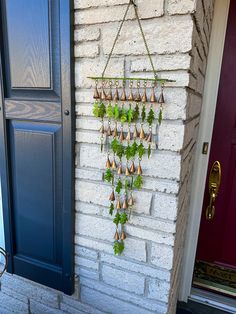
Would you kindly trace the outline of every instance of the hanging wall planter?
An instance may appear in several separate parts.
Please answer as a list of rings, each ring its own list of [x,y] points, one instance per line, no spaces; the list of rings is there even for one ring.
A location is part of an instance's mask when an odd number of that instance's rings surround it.
[[[142,190],[143,182],[143,174],[142,161],[145,154],[150,158],[152,150],[156,149],[156,144],[157,140],[153,133],[153,126],[162,122],[164,103],[165,105],[164,92],[164,87],[166,82],[173,82],[173,81],[159,78],[155,70],[154,66],[135,3],[131,0],[127,7],[125,14],[120,26],[103,72],[100,77],[89,77],[95,81],[94,101],[93,113],[96,118],[100,119],[101,123],[100,134],[101,132],[101,152],[105,147],[107,152],[106,169],[104,176],[104,180],[111,184],[111,193],[109,197],[110,205],[109,211],[110,215],[114,217],[113,221],[115,226],[113,250],[116,255],[120,255],[124,249],[124,242],[126,238],[125,225],[129,220],[132,210],[135,205],[135,200],[133,194],[134,189]],[[121,31],[129,10],[133,5],[138,24],[147,52],[148,57],[150,61],[153,73],[153,78],[106,77],[105,74]],[[154,106],[158,108],[159,115],[155,116]]]

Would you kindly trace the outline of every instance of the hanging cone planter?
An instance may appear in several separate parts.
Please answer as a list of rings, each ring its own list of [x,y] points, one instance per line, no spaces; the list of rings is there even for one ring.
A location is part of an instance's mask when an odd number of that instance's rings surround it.
[[[155,142],[156,138],[152,131],[155,125],[161,124],[163,117],[164,103],[165,105],[164,87],[166,82],[174,82],[171,80],[159,78],[156,71],[138,12],[138,8],[134,0],[130,0],[127,6],[125,13],[109,55],[104,69],[101,76],[89,77],[95,81],[95,87],[93,95],[94,101],[93,113],[96,118],[100,119],[101,123],[100,133],[101,135],[101,151],[107,146],[108,156],[106,162],[106,173],[104,177],[106,181],[112,185],[112,191],[109,198],[110,204],[110,215],[116,214],[113,221],[116,227],[114,238],[115,242],[113,248],[115,254],[119,255],[123,252],[125,245],[126,234],[124,230],[124,226],[128,219],[126,212],[130,213],[135,204],[133,196],[133,189],[141,190],[143,183],[143,170],[141,165],[144,154],[151,156],[151,148],[156,146]],[[107,77],[105,74],[112,56],[115,47],[131,7],[133,8],[139,29],[147,52],[153,74],[153,78],[149,78],[141,77],[137,78],[119,77],[113,76]],[[154,113],[157,106],[159,109],[159,113],[157,118]],[[146,136],[144,129],[149,125],[149,131]],[[112,151],[114,156],[111,162],[109,155]],[[159,87],[162,88],[159,97],[157,92]],[[105,127],[106,121],[108,121],[107,130]],[[117,168],[116,160],[120,160]],[[134,164],[138,159],[138,165]],[[121,230],[120,235],[118,230]]]

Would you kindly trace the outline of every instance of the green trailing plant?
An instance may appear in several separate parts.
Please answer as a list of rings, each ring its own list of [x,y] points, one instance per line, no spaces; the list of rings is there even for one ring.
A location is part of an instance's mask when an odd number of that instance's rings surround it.
[[[122,239],[119,243],[119,241],[115,241],[113,246],[114,254],[117,255],[121,255],[124,250],[124,242]]]
[[[123,185],[121,179],[119,179],[116,185],[115,191],[119,194],[120,194],[123,187]]]
[[[115,204],[111,203],[109,209],[109,213],[112,217],[115,207],[114,209],[114,205]]]
[[[112,119],[113,115],[113,108],[111,104],[112,103],[109,103],[106,109],[106,115],[109,120]]]
[[[137,150],[138,156],[140,160],[142,159],[145,154],[145,149],[143,144],[142,143],[138,145]]]
[[[143,179],[141,175],[138,175],[135,179],[133,184],[134,188],[139,189],[141,189],[143,185]]]
[[[118,227],[119,223],[120,223],[121,215],[118,213],[116,213],[115,218],[113,220],[114,224]]]
[[[149,144],[147,152],[148,156],[149,159],[151,155],[151,145]]]
[[[126,108],[122,108],[120,118],[121,123],[124,124],[127,120],[127,113],[125,109]]]
[[[139,115],[140,113],[138,104],[137,103],[133,112],[133,121],[137,121],[139,117]]]
[[[130,107],[127,112],[127,120],[129,125],[133,122],[134,116],[134,110]]]
[[[146,109],[145,105],[143,105],[141,114],[142,122],[143,124],[145,122],[146,116]]]
[[[158,121],[159,125],[161,125],[163,118],[163,112],[161,108],[158,115]]]
[[[155,115],[153,109],[151,108],[149,112],[147,117],[147,121],[150,127],[153,123],[155,118]]]
[[[126,213],[125,212],[121,214],[120,217],[120,221],[119,221],[121,225],[123,225],[128,222],[128,217]]]
[[[113,116],[116,121],[118,121],[120,117],[120,109],[117,103],[116,103],[113,109]]]
[[[114,178],[114,175],[112,171],[110,170],[112,169],[107,169],[104,176],[104,180],[108,182],[109,183],[113,182]]]

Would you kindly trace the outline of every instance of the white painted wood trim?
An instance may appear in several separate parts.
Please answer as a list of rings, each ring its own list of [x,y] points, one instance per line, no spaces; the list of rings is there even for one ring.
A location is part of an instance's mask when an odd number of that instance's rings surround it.
[[[201,116],[196,152],[193,177],[189,215],[183,261],[181,281],[179,296],[179,300],[187,302],[188,298],[191,294],[192,280],[192,276],[194,267],[198,236],[200,224],[203,200],[208,165],[209,155],[202,155],[202,148],[203,142],[207,142],[211,143],[214,121],[218,90],[224,46],[227,24],[230,0],[216,0],[215,3],[214,14],[208,60],[205,83]]]

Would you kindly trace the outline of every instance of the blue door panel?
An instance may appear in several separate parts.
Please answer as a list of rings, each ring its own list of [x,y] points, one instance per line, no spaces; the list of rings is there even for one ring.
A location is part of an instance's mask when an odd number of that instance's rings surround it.
[[[61,148],[61,125],[50,125],[39,123],[30,123],[10,121],[10,152],[12,171],[13,199],[13,214],[15,226],[15,253],[53,263],[60,263],[61,256],[58,256],[57,248],[54,244],[58,235],[60,238],[61,222],[61,214],[56,221],[57,214],[62,211],[59,191],[61,187],[55,179],[62,173],[57,173],[57,170],[61,172],[62,167],[61,162],[61,155],[57,148]]]

